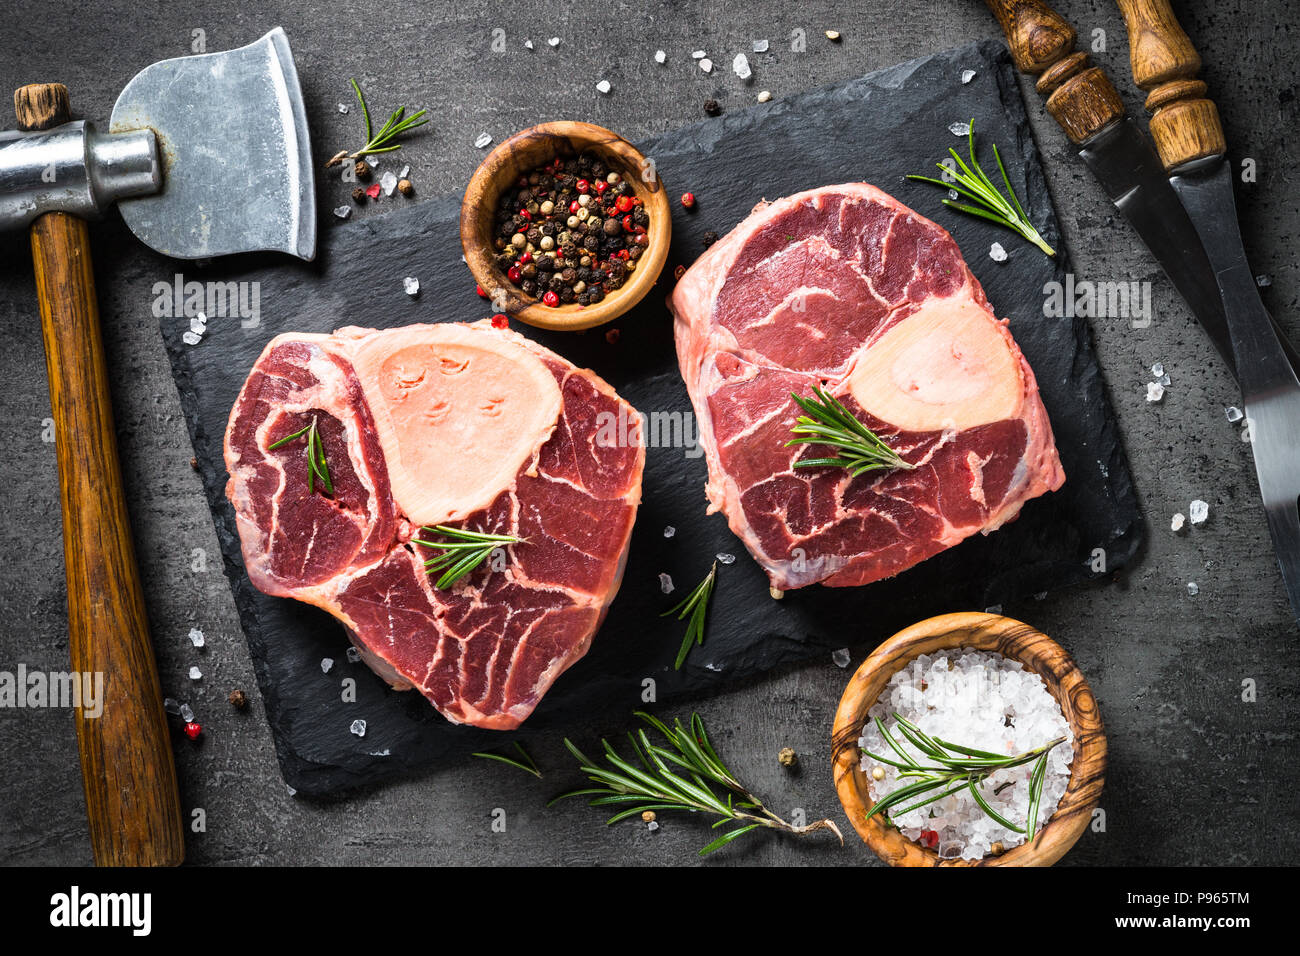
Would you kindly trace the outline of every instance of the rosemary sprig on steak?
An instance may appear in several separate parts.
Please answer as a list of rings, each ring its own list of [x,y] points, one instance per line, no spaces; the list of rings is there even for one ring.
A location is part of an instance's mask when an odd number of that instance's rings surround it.
[[[702,645],[708,604],[716,579],[717,562],[715,561],[709,573],[692,591],[684,600],[659,616],[664,617],[677,613],[679,621],[689,616],[688,626],[674,665],[676,671],[680,669],[694,645]]]
[[[446,589],[479,566],[497,547],[518,543],[523,539],[508,535],[495,535],[438,525],[431,527],[423,527],[420,531],[436,531],[448,539],[441,541],[428,541],[413,537],[412,542],[430,548],[439,549],[441,553],[425,561],[424,566],[428,573],[443,572],[434,587],[441,589]]]
[[[518,760],[509,756],[488,752],[474,752],[471,756],[498,761],[517,768],[540,779],[543,775],[535,762],[520,743],[516,741],[514,747],[522,757]]]
[[[968,127],[969,166],[952,148],[948,151],[960,169],[951,169],[941,162],[935,164],[955,181],[951,182],[918,175],[910,175],[906,178],[940,186],[946,190],[951,189],[971,200],[973,204],[944,199],[944,204],[960,211],[992,221],[1021,235],[1050,257],[1055,257],[1055,250],[1046,243],[1026,215],[1010,183],[996,144],[993,145],[993,153],[1006,188],[1007,196],[1003,196],[976,160],[972,119]]]
[[[615,807],[618,811],[605,822],[609,825],[651,811],[692,811],[719,817],[712,827],[733,826],[698,852],[703,857],[745,834],[763,828],[798,834],[828,828],[844,841],[839,829],[829,818],[798,827],[777,816],[736,779],[711,746],[702,719],[694,713],[687,728],[676,718],[671,728],[657,718],[640,711],[635,714],[665,738],[666,743],[652,741],[644,727],[628,735],[635,758],[626,761],[607,740],[601,739],[606,766],[589,759],[566,737],[564,744],[579,762],[581,771],[597,786],[572,791],[556,797],[547,806],[567,797],[589,796],[589,805]]]
[[[827,445],[840,451],[834,456],[798,460],[794,463],[797,468],[830,466],[847,468],[854,477],[869,471],[883,469],[914,469],[914,465],[903,459],[836,399],[819,386],[813,388],[815,398],[807,398],[791,393],[793,399],[805,413],[790,430],[796,437],[786,443],[786,447],[802,444]]]
[[[313,493],[315,486],[315,481],[319,480],[327,493],[334,494],[322,442],[317,427],[317,419],[314,415],[309,425],[298,431],[281,439],[269,446],[267,450],[273,450],[305,435],[307,439],[308,481],[308,493]]]
[[[879,717],[875,721],[880,734],[894,752],[895,759],[864,751],[865,756],[898,769],[899,776],[913,781],[893,791],[876,802],[866,814],[868,820],[880,812],[888,816],[889,811],[900,804],[908,804],[896,812],[900,815],[966,789],[983,812],[1000,825],[1015,832],[1026,834],[1026,842],[1033,841],[1049,753],[1066,737],[1059,737],[1037,748],[1015,755],[1001,755],[958,745],[926,735],[917,725],[895,713],[898,731],[905,741],[926,758],[927,764],[922,764],[891,735]],[[983,796],[980,789],[989,776],[997,771],[1017,767],[1033,762],[1029,787],[1029,802],[1025,827],[1020,827],[996,812]]]

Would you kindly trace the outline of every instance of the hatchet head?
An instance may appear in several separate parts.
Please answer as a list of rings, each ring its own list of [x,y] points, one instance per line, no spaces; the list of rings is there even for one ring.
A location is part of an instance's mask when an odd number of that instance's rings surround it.
[[[146,245],[172,258],[197,259],[242,252],[281,251],[310,261],[315,255],[316,221],[309,132],[296,71],[285,32],[277,27],[255,42],[235,50],[170,59],[156,63],[137,74],[117,98],[107,133],[84,121],[64,123],[53,128],[0,133],[0,228],[25,226],[42,213],[55,210],[93,219],[116,201],[127,225]]]
[[[251,251],[282,251],[307,260],[314,258],[316,230],[314,183],[308,127],[296,70],[286,35],[278,26],[256,42],[234,50],[163,60],[144,69],[130,81],[118,98],[111,115],[110,135],[150,129],[155,135],[163,176],[163,187],[156,193],[118,201],[126,225],[151,248],[171,257],[190,259]]]

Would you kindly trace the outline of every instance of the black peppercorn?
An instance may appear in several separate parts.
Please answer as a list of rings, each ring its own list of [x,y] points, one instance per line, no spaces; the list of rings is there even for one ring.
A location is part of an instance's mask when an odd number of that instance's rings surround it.
[[[722,113],[722,108],[716,99],[709,99],[704,102],[703,107],[704,111],[707,115],[716,117]]]
[[[356,187],[351,194],[353,201],[359,204],[363,204],[367,197],[365,190],[360,187]]]

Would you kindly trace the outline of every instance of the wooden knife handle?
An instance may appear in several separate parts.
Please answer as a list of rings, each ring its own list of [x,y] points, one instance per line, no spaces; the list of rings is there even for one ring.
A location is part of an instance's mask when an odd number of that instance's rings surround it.
[[[96,718],[83,707],[75,711],[91,843],[98,865],[176,865],[184,858],[184,839],[176,774],[121,481],[86,222],[64,213],[52,212],[39,216],[31,226],[31,242],[56,437],[68,598],[71,662],[74,672],[103,675],[102,713]],[[69,94],[60,83],[19,88],[13,97],[19,125],[24,130],[48,128],[69,121]]]
[[[1114,87],[1101,69],[1091,65],[1086,54],[1073,51],[1076,34],[1068,22],[1039,0],[984,0],[1005,32],[1014,62],[1025,73],[1039,77],[1036,85],[1039,92],[1048,96],[1047,109],[1074,144],[1082,144],[1103,129],[1124,116],[1124,107]]]
[[[1166,170],[1171,171],[1189,162],[1226,154],[1226,143],[1217,107],[1206,95],[1207,85],[1195,77],[1201,66],[1200,56],[1178,22],[1167,0],[1116,0],[1128,29],[1132,70],[1137,85],[1149,93],[1145,106],[1151,114],[1150,129],[1152,139]]]

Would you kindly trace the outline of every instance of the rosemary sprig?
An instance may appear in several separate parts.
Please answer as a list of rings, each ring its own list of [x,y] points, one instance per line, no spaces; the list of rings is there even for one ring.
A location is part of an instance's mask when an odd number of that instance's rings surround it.
[[[798,834],[824,829],[832,830],[843,844],[843,836],[832,820],[825,819],[803,826],[793,825],[774,814],[733,776],[711,745],[701,718],[693,713],[687,728],[676,718],[671,728],[654,716],[639,711],[635,714],[666,739],[668,746],[653,742],[643,727],[628,735],[635,758],[625,761],[605,739],[601,741],[607,768],[589,759],[567,738],[563,741],[591,782],[599,786],[575,790],[556,797],[547,806],[572,796],[590,796],[589,805],[619,808],[606,822],[607,826],[649,810],[701,812],[719,817],[712,827],[735,826],[702,848],[698,854],[705,855],[760,827]]]
[[[936,766],[923,765],[891,735],[880,718],[874,718],[878,730],[897,758],[889,758],[863,750],[866,757],[899,769],[898,778],[916,781],[900,787],[876,802],[867,813],[867,820],[881,812],[887,816],[898,804],[909,804],[896,812],[899,816],[966,789],[984,813],[1010,831],[1026,834],[1026,843],[1034,839],[1049,752],[1067,739],[1059,737],[1037,748],[1012,756],[1001,755],[958,745],[926,734],[914,723],[895,713],[897,729],[906,742]],[[1034,762],[1029,785],[1029,804],[1025,827],[1019,826],[997,813],[986,800],[980,790],[987,778],[996,772],[1024,765]]]
[[[869,471],[881,469],[912,469],[916,466],[904,460],[836,399],[818,386],[814,386],[814,399],[802,397],[792,392],[791,396],[805,413],[790,430],[796,437],[786,443],[786,447],[801,444],[828,445],[841,451],[833,457],[803,459],[795,462],[795,467],[837,466],[847,468],[854,477]]]
[[[400,107],[392,113],[387,121],[377,134],[372,131],[372,123],[367,104],[355,79],[349,79],[364,115],[366,143],[352,154],[345,150],[338,153],[325,164],[327,169],[347,159],[356,159],[363,156],[393,151],[401,148],[401,144],[393,142],[400,136],[430,121],[422,118],[428,110],[422,109],[410,116],[406,116],[406,107]]]
[[[543,775],[534,761],[521,744],[516,741],[513,745],[521,756],[522,760],[517,760],[511,757],[499,754],[487,752],[474,752],[471,756],[498,761],[517,768],[540,779]]]
[[[674,665],[675,670],[680,670],[693,646],[702,645],[708,605],[716,580],[717,563],[715,560],[709,573],[691,592],[684,600],[669,610],[664,612],[659,616],[664,617],[677,613],[679,621],[689,616],[688,625]]]
[[[942,162],[935,164],[954,178],[955,182],[951,183],[930,177],[910,174],[907,178],[940,186],[946,190],[951,189],[970,199],[972,203],[963,203],[944,198],[944,204],[960,211],[992,221],[1017,233],[1032,243],[1050,257],[1055,257],[1055,250],[1046,243],[1026,215],[1011,185],[997,147],[993,144],[993,153],[1006,188],[1007,197],[1003,196],[976,160],[972,119],[968,129],[969,166],[951,147],[949,152],[960,168],[960,172],[948,168]]]
[[[443,572],[435,586],[439,589],[446,589],[479,566],[497,548],[504,545],[520,543],[523,539],[508,535],[496,535],[438,525],[421,527],[421,531],[437,531],[450,540],[434,542],[412,537],[411,542],[430,548],[440,549],[441,553],[424,561],[424,567],[428,573]]]
[[[281,439],[269,446],[267,450],[273,450],[305,435],[307,436],[308,480],[308,490],[311,494],[314,490],[315,481],[319,479],[326,492],[333,495],[333,488],[324,451],[323,444],[317,428],[317,417],[314,415],[309,425],[298,431]]]

